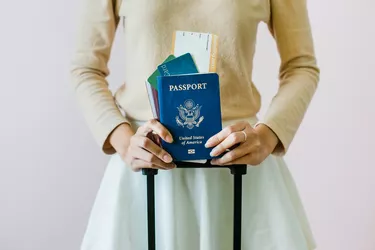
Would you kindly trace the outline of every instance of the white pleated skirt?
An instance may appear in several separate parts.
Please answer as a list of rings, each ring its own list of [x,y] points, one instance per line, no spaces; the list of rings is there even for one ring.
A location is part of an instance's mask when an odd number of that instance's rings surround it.
[[[233,242],[233,177],[228,169],[177,169],[159,172],[155,180],[156,250],[231,250]],[[306,215],[293,179],[283,158],[271,155],[261,164],[257,166],[248,166],[247,175],[243,176],[242,221],[242,250],[315,250],[315,244]],[[89,218],[88,225],[81,246],[81,250],[147,250],[147,214],[146,177],[140,172],[133,172],[116,153],[110,159]],[[247,120],[253,125],[258,121],[255,117]],[[132,125],[137,128],[142,122],[136,122]],[[222,123],[224,127],[236,121]]]

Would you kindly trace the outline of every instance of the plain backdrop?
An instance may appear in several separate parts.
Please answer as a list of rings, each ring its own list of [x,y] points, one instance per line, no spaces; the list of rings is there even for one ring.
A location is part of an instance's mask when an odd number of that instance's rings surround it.
[[[69,62],[74,43],[74,30],[79,0],[56,1],[44,0],[29,1],[23,0],[9,1],[1,0],[0,5],[0,162],[0,250],[68,250],[78,249],[86,226],[88,216],[109,157],[102,154],[89,132],[76,103],[69,81]],[[375,3],[369,0],[314,0],[308,2],[318,60],[321,71],[321,81],[317,92],[286,158],[297,184],[318,243],[318,250],[375,250],[375,166],[373,157],[375,146],[375,85],[373,77],[375,69],[375,36],[373,11]],[[277,88],[277,75],[279,60],[275,44],[264,25],[260,25],[254,71],[254,80],[263,97],[262,115]],[[124,52],[121,47],[121,36],[116,40],[110,65],[112,73],[109,78],[112,90],[116,89],[121,83]]]

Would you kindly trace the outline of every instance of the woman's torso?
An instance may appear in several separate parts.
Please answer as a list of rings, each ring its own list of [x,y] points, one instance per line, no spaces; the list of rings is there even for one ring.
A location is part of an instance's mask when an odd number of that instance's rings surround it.
[[[128,118],[138,120],[146,120],[152,118],[152,114],[145,86],[145,81],[165,58],[171,54],[173,32],[177,30],[212,33],[218,35],[219,41],[217,63],[217,72],[220,78],[221,103],[223,120],[234,119],[254,116],[260,110],[260,96],[252,81],[252,65],[255,48],[258,23],[268,21],[270,14],[269,0],[177,0],[173,1],[167,0],[150,1],[144,0],[123,0],[119,5],[120,26],[122,30],[124,51],[125,69],[124,85],[116,92],[116,99],[119,105],[125,112]]]

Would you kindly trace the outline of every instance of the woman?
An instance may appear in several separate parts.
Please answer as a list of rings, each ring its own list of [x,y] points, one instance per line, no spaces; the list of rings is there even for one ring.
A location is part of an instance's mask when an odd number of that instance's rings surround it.
[[[145,178],[137,171],[141,168],[156,168],[161,170],[156,178],[156,199],[157,249],[180,250],[202,249],[207,250],[227,250],[232,248],[232,177],[226,169],[176,169],[170,155],[159,147],[146,136],[152,131],[166,141],[170,141],[170,134],[161,124],[153,120],[144,81],[170,53],[173,31],[178,30],[215,33],[219,36],[218,71],[220,79],[223,125],[223,130],[208,141],[206,146],[213,149],[213,154],[217,155],[239,142],[239,147],[227,153],[213,164],[227,164],[244,163],[249,165],[248,173],[243,180],[243,249],[270,250],[310,250],[316,247],[296,188],[283,159],[294,137],[317,87],[319,72],[316,62],[305,0],[217,0],[213,1],[190,0],[158,1],[136,0],[87,0],[72,68],[73,84],[84,115],[93,134],[104,153],[112,155],[95,202],[81,248],[87,250],[146,249],[147,239],[145,195]],[[252,80],[252,66],[257,28],[260,22],[266,23],[277,44],[281,60],[279,89],[263,119],[256,118],[260,107],[260,96]],[[108,62],[116,30],[120,25],[126,53],[122,56],[126,64],[124,83],[113,97],[107,86]]]

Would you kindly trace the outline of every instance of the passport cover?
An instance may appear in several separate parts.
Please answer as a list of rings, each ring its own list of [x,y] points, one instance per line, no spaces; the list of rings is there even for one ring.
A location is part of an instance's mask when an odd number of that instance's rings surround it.
[[[158,69],[156,69],[153,73],[147,80],[148,82],[153,88],[157,90],[157,76],[160,76],[160,73]],[[169,55],[164,61],[163,63],[165,63],[175,59],[176,57],[173,55]]]
[[[153,115],[154,118],[159,118],[159,105],[158,101],[157,84],[157,76],[161,76],[157,68],[153,73],[147,80],[145,84],[146,84],[146,88],[149,100]],[[169,55],[164,61],[164,63],[172,60],[176,58],[174,55]]]
[[[204,160],[213,159],[210,155],[211,149],[204,146],[207,140],[212,136],[219,132],[222,128],[220,98],[219,77],[217,73],[200,73],[196,74],[190,74],[166,76],[157,76],[159,106],[160,112],[159,117],[160,121],[171,133],[174,139],[173,143],[161,142],[161,146],[172,155],[174,161],[199,160]]]
[[[198,73],[198,70],[193,58],[191,54],[190,53],[186,53],[170,61],[163,63],[162,64],[158,66],[158,70],[161,76],[166,76],[193,73]]]

